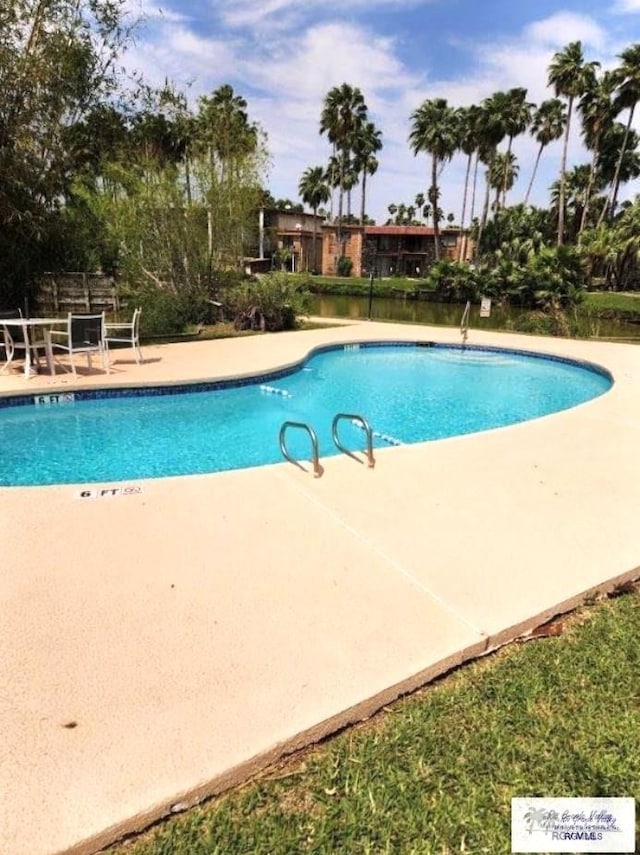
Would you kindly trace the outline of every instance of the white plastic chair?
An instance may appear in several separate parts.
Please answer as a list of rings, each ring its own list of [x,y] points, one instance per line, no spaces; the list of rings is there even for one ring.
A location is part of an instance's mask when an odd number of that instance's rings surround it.
[[[107,363],[109,365],[109,346],[113,343],[128,344],[134,351],[137,364],[141,364],[143,360],[139,340],[139,328],[140,324],[141,308],[137,307],[134,311],[132,321],[128,323],[105,323],[104,340],[106,349]]]
[[[69,313],[67,321],[67,330],[51,330],[51,344],[53,350],[64,350],[70,358],[72,372],[76,374],[75,362],[74,358],[75,354],[82,353],[87,355],[89,369],[92,369],[91,353],[100,353],[102,367],[108,371],[108,361],[105,361],[104,340],[104,312],[100,314],[79,314]],[[61,367],[68,371],[66,366]]]

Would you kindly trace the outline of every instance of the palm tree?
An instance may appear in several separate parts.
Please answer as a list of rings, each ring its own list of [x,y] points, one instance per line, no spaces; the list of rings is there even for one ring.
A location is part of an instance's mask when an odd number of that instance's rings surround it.
[[[524,132],[530,124],[533,109],[535,105],[526,101],[527,88],[515,87],[506,92],[507,98],[502,116],[504,123],[505,132],[508,138],[507,153],[507,163],[510,159],[513,139]],[[502,206],[505,206],[507,189],[508,175],[505,169],[504,176],[504,184],[502,188]]]
[[[493,162],[496,156],[498,146],[506,135],[504,116],[509,107],[509,95],[504,92],[497,92],[483,101],[477,117],[476,131],[477,135],[478,159],[486,165],[486,179],[485,198],[477,236],[476,249],[480,247],[482,235],[488,217],[491,186],[490,178]]]
[[[194,125],[194,148],[199,149],[207,155],[211,168],[217,171],[220,181],[224,182],[237,169],[241,158],[256,151],[259,143],[259,130],[257,124],[249,122],[247,111],[247,102],[243,97],[235,94],[231,85],[223,85],[213,92],[211,96],[203,96],[198,99],[198,111]]]
[[[551,208],[559,218],[560,213],[561,193],[565,210],[565,214],[570,213],[572,217],[568,218],[567,229],[571,243],[577,236],[586,200],[590,177],[590,166],[585,164],[575,166],[565,174],[563,182],[559,179],[551,185]]]
[[[586,87],[578,106],[582,119],[582,133],[586,147],[592,151],[592,158],[588,184],[586,192],[578,234],[578,242],[587,220],[592,193],[595,182],[602,137],[612,125],[614,113],[612,102],[612,96],[615,86],[615,81],[612,72],[604,72],[599,80],[595,74]]]
[[[313,229],[313,272],[315,273],[317,269],[317,246],[316,242],[317,220],[317,216],[318,208],[329,200],[331,192],[326,180],[326,173],[322,166],[316,166],[307,168],[300,179],[298,190],[300,196],[305,204],[307,204],[312,208],[314,216]],[[308,256],[307,258],[307,270],[308,268]]]
[[[334,87],[327,93],[321,114],[320,133],[326,133],[329,140],[332,144],[339,168],[339,200],[338,223],[340,228],[343,211],[344,179],[351,161],[358,130],[366,123],[367,109],[361,90],[346,83],[338,87]]]
[[[627,130],[626,125],[615,121],[605,131],[601,140],[598,162],[598,173],[602,178],[603,185],[610,185],[614,180],[617,169],[620,182],[627,182],[636,178],[640,175],[640,154],[637,149],[640,144],[640,137],[634,129]],[[620,152],[622,151],[625,137],[627,138],[626,149],[621,161]]]
[[[436,261],[440,260],[441,252],[440,244],[438,199],[440,194],[438,186],[438,172],[439,166],[452,158],[457,146],[455,114],[445,99],[439,98],[425,101],[411,116],[413,124],[409,139],[415,156],[422,151],[431,155],[431,185],[428,192],[428,197],[432,207]]]
[[[461,150],[467,157],[467,162],[463,195],[462,209],[460,221],[460,230],[464,230],[469,181],[473,157],[477,152],[478,143],[477,122],[482,108],[472,105],[467,108],[460,108],[456,111],[457,115],[458,135],[458,143]],[[463,234],[460,244],[460,261],[464,260],[466,253],[466,238]],[[475,198],[475,185],[473,195]]]
[[[382,149],[381,133],[372,122],[366,122],[356,132],[354,143],[354,161],[357,172],[362,173],[362,185],[361,200],[360,223],[364,225],[365,219],[366,184],[367,175],[373,176],[378,168],[378,161],[375,154]]]
[[[615,105],[619,112],[624,109],[629,110],[624,138],[609,196],[599,218],[599,224],[604,220],[608,210],[612,216],[615,210],[620,181],[620,172],[628,145],[629,136],[636,106],[640,98],[640,44],[636,43],[622,52],[618,57],[623,60],[621,66],[613,72],[618,86],[618,92],[615,101]]]
[[[558,209],[558,234],[557,239],[558,245],[562,245],[564,240],[565,200],[565,179],[568,145],[572,112],[574,99],[583,94],[585,81],[588,77],[599,64],[594,62],[585,63],[582,50],[582,45],[580,41],[570,42],[562,51],[555,52],[548,70],[549,85],[553,85],[556,97],[561,96],[568,98],[567,109],[567,114],[560,174]]]
[[[533,116],[531,126],[531,133],[539,145],[534,167],[524,202],[527,205],[534,182],[542,152],[547,145],[561,138],[567,117],[563,102],[556,98],[543,101],[539,106]]]
[[[507,150],[506,152],[497,152],[492,161],[489,173],[489,181],[490,185],[496,192],[494,208],[497,213],[500,207],[500,196],[504,196],[505,192],[509,190],[513,187],[519,171],[515,156],[511,151]]]

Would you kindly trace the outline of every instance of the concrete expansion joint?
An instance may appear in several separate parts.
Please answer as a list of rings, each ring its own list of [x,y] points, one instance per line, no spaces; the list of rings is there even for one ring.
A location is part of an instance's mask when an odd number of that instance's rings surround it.
[[[402,564],[387,553],[302,485],[299,480],[286,475],[283,469],[279,469],[276,473],[278,477],[290,484],[308,501],[316,507],[335,523],[383,560],[384,564],[403,577],[411,584],[432,600],[441,608],[479,636],[489,643],[489,635],[475,624],[454,608],[445,600],[418,579]]]

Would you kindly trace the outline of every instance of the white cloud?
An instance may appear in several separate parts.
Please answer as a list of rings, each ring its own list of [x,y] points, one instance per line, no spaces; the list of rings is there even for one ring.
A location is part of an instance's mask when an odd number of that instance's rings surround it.
[[[632,14],[640,11],[640,0],[618,0],[614,4],[613,11],[622,14]]]
[[[326,139],[318,134],[323,99],[331,87],[347,82],[362,89],[371,118],[382,131],[384,147],[379,154],[379,171],[368,183],[368,213],[384,223],[389,202],[409,202],[428,185],[428,157],[414,157],[409,147],[410,115],[425,98],[444,97],[455,106],[479,103],[494,92],[524,85],[530,100],[538,103],[553,94],[547,87],[547,70],[553,54],[574,39],[583,41],[586,59],[611,64],[623,46],[590,15],[562,12],[531,22],[509,37],[464,41],[458,34],[451,55],[466,55],[466,73],[432,76],[424,69],[433,63],[428,39],[424,44],[424,62],[409,67],[403,60],[400,30],[374,31],[371,17],[354,13],[357,8],[428,5],[422,0],[356,0],[349,5],[349,21],[343,19],[345,0],[325,0],[322,5],[304,0],[212,0],[213,19],[205,29],[202,22],[154,17],[130,53],[128,64],[135,64],[152,81],[160,85],[167,77],[183,86],[191,80],[190,96],[194,98],[228,82],[248,100],[250,117],[266,129],[273,166],[269,186],[275,196],[297,197],[297,184],[306,167],[327,162],[331,150]],[[442,171],[443,209],[458,213],[466,163],[460,155]],[[524,197],[537,146],[527,134],[516,141],[514,149],[520,164],[520,178],[510,197],[516,202]],[[548,186],[557,176],[561,146],[558,142],[545,152],[536,186],[539,204],[546,203]],[[576,163],[587,160],[576,132],[573,136],[570,155]],[[353,205],[358,206],[359,191],[355,191]],[[626,0],[627,4],[640,5],[640,0]],[[154,0],[144,0],[147,9]]]
[[[606,32],[589,16],[566,12],[558,12],[545,19],[533,22],[525,28],[524,39],[556,50],[573,41],[581,41],[585,45],[600,51],[605,48],[607,40]]]
[[[321,7],[311,0],[224,0],[219,4],[223,22],[230,27],[249,27],[255,29],[264,27],[266,22],[277,24],[277,16],[283,17],[288,21],[301,18],[316,22],[322,18],[335,19],[336,15],[344,13],[345,7],[345,0],[323,0]],[[350,0],[348,5],[350,14],[362,10],[371,11],[376,8],[409,8],[438,2],[438,0]]]
[[[182,22],[188,20],[187,16],[180,12],[162,6],[153,2],[153,0],[128,0],[125,4],[125,9],[127,13],[135,18],[145,21],[156,19],[161,19],[167,22]]]

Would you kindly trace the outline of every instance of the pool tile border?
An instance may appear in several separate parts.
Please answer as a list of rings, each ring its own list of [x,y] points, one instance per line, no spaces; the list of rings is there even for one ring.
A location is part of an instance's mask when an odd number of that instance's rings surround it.
[[[73,392],[75,401],[100,400],[115,398],[148,397],[207,392],[260,384],[277,380],[297,372],[317,354],[341,350],[392,347],[402,347],[429,348],[462,351],[477,351],[509,354],[553,361],[583,368],[603,376],[613,384],[614,378],[606,368],[595,363],[549,353],[487,345],[441,343],[428,340],[377,340],[373,341],[356,341],[337,344],[321,345],[310,350],[305,357],[289,365],[258,374],[192,382],[170,383],[147,386],[106,387],[90,389],[76,389],[70,388],[64,391]],[[35,405],[36,399],[52,393],[40,393],[0,395],[0,409]]]

